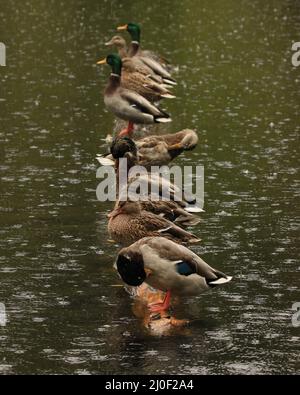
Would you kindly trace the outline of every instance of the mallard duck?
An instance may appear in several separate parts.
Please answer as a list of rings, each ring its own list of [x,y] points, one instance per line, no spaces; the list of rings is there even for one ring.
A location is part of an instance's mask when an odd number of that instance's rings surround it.
[[[149,50],[142,50],[140,44],[141,29],[139,25],[135,23],[129,23],[123,26],[120,26],[116,29],[119,31],[126,30],[130,34],[132,41],[128,53],[130,57],[137,56],[151,59],[159,64],[167,70],[170,69],[170,62],[163,57]]]
[[[119,160],[123,158],[127,158],[127,181],[126,187],[130,187],[132,183],[139,184],[142,190],[147,191],[153,198],[156,194],[156,200],[163,200],[162,203],[169,197],[169,201],[175,203],[179,208],[192,213],[199,213],[204,211],[198,206],[194,196],[191,196],[183,191],[168,179],[157,173],[152,173],[140,174],[136,176],[132,174],[132,170],[136,165],[141,166],[141,164],[138,160],[139,156],[137,146],[133,140],[127,137],[123,137],[114,139],[111,148],[112,157],[117,161],[111,163],[115,164],[117,172],[119,172]],[[174,209],[174,206],[170,206],[171,209]],[[167,192],[170,196],[165,196]],[[190,137],[190,143],[193,141]],[[188,135],[184,133],[184,137]],[[147,196],[143,196],[144,199]]]
[[[117,47],[118,53],[122,60],[126,59],[127,64],[129,64],[131,68],[134,68],[138,72],[146,76],[152,80],[157,83],[162,84],[166,87],[174,87],[176,84],[173,79],[169,79],[160,75],[156,74],[152,68],[148,66],[137,56],[129,57],[128,53],[127,44],[124,38],[120,36],[116,35],[109,42],[105,43],[105,46],[112,47]]]
[[[128,49],[126,41],[122,36],[116,35],[109,40],[109,41],[105,43],[105,46],[110,47],[116,47],[118,51],[118,53],[122,60],[129,57],[128,53]]]
[[[183,215],[182,208],[185,212],[192,213],[200,213],[204,210],[199,206],[194,196],[191,196],[172,183],[169,179],[165,178],[160,173],[150,173],[135,175],[131,174],[135,166],[140,166],[138,159],[138,154],[137,147],[134,141],[127,137],[123,137],[114,139],[111,147],[112,157],[115,157],[115,162],[105,158],[97,158],[102,165],[114,165],[118,174],[117,178],[118,184],[117,189],[120,195],[121,191],[127,195],[133,183],[139,186],[141,198],[147,201],[150,195],[153,201],[151,204],[145,203],[144,209],[156,213],[165,214],[169,220],[175,220],[179,221],[178,216],[183,220],[182,215]],[[120,160],[126,158],[126,164],[127,168],[125,169],[126,179],[122,181],[125,186],[119,184]],[[186,218],[190,224],[194,224],[200,222],[187,215]],[[176,210],[178,215],[171,215],[170,210]],[[165,203],[166,207],[165,210],[162,208]],[[121,173],[124,174],[124,168]],[[125,187],[125,191],[122,190]]]
[[[204,212],[196,203],[188,205],[184,200],[173,201],[175,200],[162,200],[163,194],[155,194],[154,189],[158,185],[152,182],[150,187],[144,184],[147,182],[137,177],[128,179],[128,185],[124,186],[118,187],[119,195],[119,199],[126,201],[130,195],[130,191],[134,193],[136,185],[141,185],[146,192],[136,196],[142,211],[147,211],[160,216],[180,226],[186,227],[198,225],[202,219],[194,214]],[[133,189],[133,183],[135,184]],[[130,190],[134,189],[134,191]]]
[[[134,129],[134,124],[144,124],[163,123],[170,122],[171,120],[170,116],[142,96],[133,91],[121,87],[122,59],[116,54],[111,54],[105,59],[97,63],[100,64],[107,64],[111,66],[112,70],[104,96],[104,100],[106,107],[118,117],[129,122],[128,126],[125,130],[121,131],[120,136],[132,133]]]
[[[151,236],[162,236],[173,240],[179,243],[196,243],[200,242],[200,239],[191,233],[184,230],[166,219],[147,211],[141,209],[140,202],[127,200],[128,201],[118,201],[114,209],[109,216],[108,230],[112,239],[124,246],[127,246],[144,237]]]
[[[117,29],[118,31],[125,30],[130,34],[132,40],[127,54],[131,57],[137,57],[147,66],[152,69],[155,73],[163,78],[167,79],[175,84],[177,83],[172,77],[170,73],[167,69],[165,63],[164,65],[160,63],[152,57],[150,56],[151,52],[145,51],[141,51],[140,46],[140,35],[141,33],[139,24],[134,23],[129,23],[123,26],[119,26]]]
[[[186,191],[173,183],[166,177],[158,173],[142,173],[139,175],[132,174],[132,169],[130,169],[128,175],[128,186],[132,192],[137,189],[142,192],[139,194],[144,198],[144,190],[147,195],[151,193],[151,196],[156,196],[157,199],[171,201],[178,203],[182,207],[187,211],[193,213],[198,213],[204,211],[197,205],[197,200],[194,195],[190,194]]]
[[[156,135],[144,137],[134,141],[137,153],[137,164],[145,167],[148,169],[152,166],[158,166],[167,165],[174,159],[184,151],[188,151],[193,149],[197,146],[198,140],[198,134],[194,131],[189,129],[185,129],[177,133],[164,135]],[[114,164],[113,160],[124,156],[127,148],[130,149],[130,143],[125,136],[114,140],[111,146],[111,154],[104,157],[99,154],[97,158],[100,164],[107,165],[112,165]]]
[[[156,82],[152,80],[147,76],[138,72],[130,58],[122,58],[122,64],[121,87],[135,92],[139,94],[151,102],[155,102],[159,101],[164,98],[172,99],[177,97],[174,95],[172,95],[170,91],[163,85]]]
[[[208,265],[198,256],[187,248],[163,237],[148,237],[140,240],[128,247],[121,250],[118,255],[116,263],[116,267],[121,277],[125,283],[131,286],[139,286],[144,282],[157,289],[166,292],[166,296],[163,303],[150,306],[151,311],[160,311],[167,310],[170,305],[171,294],[179,296],[196,296],[207,290],[230,282],[232,278]]]
[[[198,143],[198,136],[196,132],[190,129],[185,129],[181,131],[173,134],[147,136],[143,138],[139,139],[135,142],[137,147],[139,156],[138,160],[140,165],[146,166],[165,165],[169,164],[170,162],[184,151],[194,150]]]
[[[133,141],[127,138],[123,138],[127,144],[119,147],[118,154],[127,159],[125,173],[123,169],[122,172],[123,178],[126,173],[126,179],[122,179],[120,186],[119,171],[119,157],[116,161],[115,165],[117,172],[117,190],[119,199],[127,200],[131,190],[136,188],[132,188],[133,182],[135,185],[139,184],[143,188],[144,194],[140,189],[139,194],[141,210],[144,210],[161,216],[170,221],[182,226],[193,226],[198,224],[202,220],[198,217],[188,211],[190,210],[194,212],[200,212],[204,211],[195,204],[189,206],[188,209],[186,201],[180,200],[176,201],[168,200],[162,200],[162,196],[164,195],[164,190],[160,191],[160,187],[156,180],[147,185],[147,182],[145,178],[133,177],[130,176],[131,170],[137,163],[137,152],[136,147]],[[155,195],[155,188],[160,194],[162,195]]]
[[[153,78],[152,70],[144,66],[143,63],[136,58],[137,61],[131,58],[127,57],[126,42],[121,36],[114,36],[111,41],[105,44],[108,46],[116,46],[119,50],[119,55],[122,60],[122,67],[121,84],[123,88],[135,91],[151,102],[155,102],[160,100],[163,98],[175,98],[167,88],[167,86],[161,78]]]

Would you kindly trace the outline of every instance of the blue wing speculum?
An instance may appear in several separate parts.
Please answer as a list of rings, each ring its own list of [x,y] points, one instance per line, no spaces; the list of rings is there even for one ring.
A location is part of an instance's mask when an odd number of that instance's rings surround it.
[[[178,262],[176,265],[176,269],[179,274],[181,275],[188,276],[192,274],[196,273],[194,269],[186,262],[182,261],[183,262]]]

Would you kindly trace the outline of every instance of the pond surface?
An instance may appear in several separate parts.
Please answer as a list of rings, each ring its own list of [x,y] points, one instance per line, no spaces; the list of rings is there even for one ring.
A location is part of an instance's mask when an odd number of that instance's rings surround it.
[[[292,327],[293,303],[300,302],[299,225],[299,193],[300,69],[291,65],[292,43],[300,40],[300,3],[295,0],[241,0],[167,0],[163,2],[137,1],[25,1],[21,4],[8,0],[0,4],[1,27],[0,40],[7,45],[7,67],[0,67],[0,175],[1,183],[0,212],[0,302],[6,305],[7,325],[0,327],[0,373],[85,374],[121,373],[126,374],[201,374],[300,373],[300,327]],[[114,117],[104,109],[102,93],[110,70],[94,65],[108,53],[103,45],[115,32],[115,26],[134,20],[143,25],[143,46],[165,54],[177,67],[177,99],[163,104],[174,117],[167,130],[175,132],[187,127],[197,129],[200,139],[198,148],[176,160],[175,164],[203,164],[205,168],[205,215],[195,230],[204,242],[193,250],[212,265],[234,276],[234,281],[224,288],[184,301],[174,309],[176,317],[191,320],[188,327],[158,334],[145,328],[132,311],[133,300],[124,292],[112,267],[118,247],[107,241],[106,216],[113,204],[97,202],[96,154],[103,151],[104,137],[113,130]]]

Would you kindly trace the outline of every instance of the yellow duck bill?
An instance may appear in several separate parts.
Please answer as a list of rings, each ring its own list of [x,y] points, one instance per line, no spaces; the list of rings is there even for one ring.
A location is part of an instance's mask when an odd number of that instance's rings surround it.
[[[125,25],[124,25],[117,27],[117,29],[118,31],[127,30],[128,26],[127,24]]]

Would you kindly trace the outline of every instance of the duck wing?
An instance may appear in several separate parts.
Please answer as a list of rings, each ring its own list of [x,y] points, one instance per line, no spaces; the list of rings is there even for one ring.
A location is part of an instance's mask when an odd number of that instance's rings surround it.
[[[160,233],[169,235],[186,243],[198,243],[202,240],[195,235],[189,232],[174,224],[170,223],[171,225],[165,229],[161,230]]]
[[[152,104],[146,99],[142,96],[132,91],[125,89],[121,89],[120,94],[122,99],[128,102],[129,105],[139,110],[140,112],[145,113],[151,115],[156,119],[161,117],[162,118],[170,118],[170,116],[165,112],[156,106]]]
[[[195,198],[188,196],[188,200],[184,195],[182,190],[174,184],[168,179],[159,174],[141,174],[140,176],[132,177],[129,171],[129,180],[128,185],[134,182],[138,182],[141,186],[143,191],[147,191],[147,197],[150,192],[152,196],[157,196],[158,199],[166,199],[174,201],[183,207],[189,204],[195,205]]]
[[[140,53],[141,56],[150,58],[154,60],[163,65],[166,69],[170,68],[170,61],[163,56],[160,55],[150,50],[142,50]]]
[[[158,75],[165,79],[169,80],[171,82],[176,83],[176,81],[172,78],[170,73],[160,64],[156,61],[155,60],[148,57],[139,56],[139,59],[147,66],[151,69]]]
[[[181,206],[174,202],[168,201],[154,201],[149,198],[140,202],[143,210],[154,213],[154,214],[159,215],[181,227],[194,226],[198,224],[201,220],[199,217],[189,213],[184,210]]]
[[[175,266],[178,273],[185,276],[196,274],[206,279],[207,285],[212,287],[226,283],[232,280],[232,277],[228,276],[220,271],[213,268],[202,259],[186,247],[165,238],[156,237],[145,239],[140,241],[140,245],[147,245],[154,249],[161,258],[172,262]]]
[[[155,231],[162,235],[173,237],[180,240],[184,242],[197,243],[202,241],[192,233],[188,232],[176,225],[162,217],[151,213],[150,212],[142,211],[142,215],[144,222],[144,226],[147,231]]]

